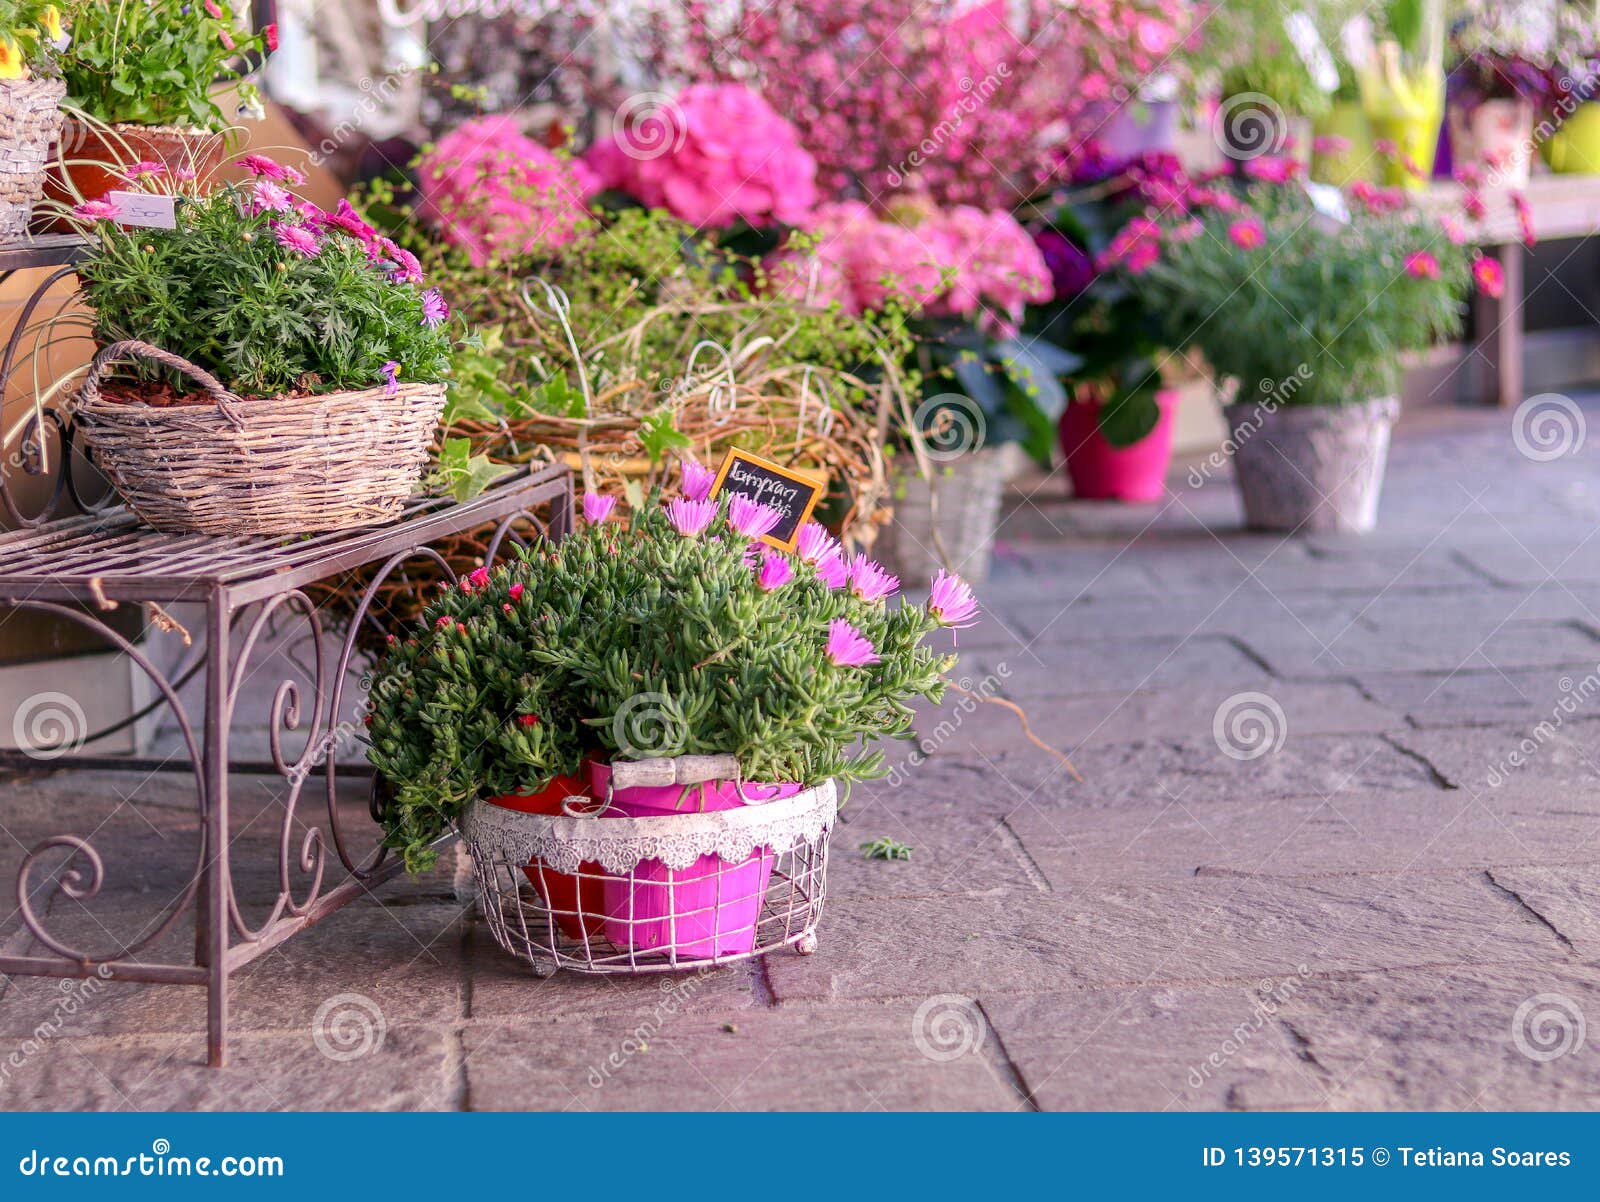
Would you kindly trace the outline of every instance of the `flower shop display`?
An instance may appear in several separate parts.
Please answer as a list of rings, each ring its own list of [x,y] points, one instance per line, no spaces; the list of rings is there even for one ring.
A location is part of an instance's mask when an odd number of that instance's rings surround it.
[[[449,308],[436,288],[426,288],[414,258],[367,227],[344,202],[331,214],[297,198],[287,185],[293,172],[260,155],[242,159],[255,178],[205,194],[193,181],[166,195],[175,182],[156,164],[139,177],[171,206],[171,228],[125,226],[117,202],[86,201],[74,216],[92,247],[78,270],[101,348],[84,383],[75,413],[87,445],[134,511],[158,529],[210,533],[296,534],[345,528],[393,519],[418,481],[442,407],[452,341]],[[107,380],[113,362],[134,358],[130,379]]]
[[[61,154],[63,175],[51,194],[68,203],[91,200],[125,185],[134,166],[157,163],[172,173],[207,179],[228,153],[226,134],[240,114],[260,114],[260,97],[248,75],[266,53],[276,48],[276,31],[271,25],[258,34],[249,29],[249,6],[221,0],[67,0],[73,34],[62,62],[69,115],[62,132]],[[223,112],[220,99],[226,88],[238,96],[239,114]]]
[[[535,914],[492,869],[485,885],[491,926],[509,950],[595,971],[752,954],[808,935],[820,903],[821,866],[836,784],[882,773],[878,739],[909,736],[911,699],[939,700],[953,659],[923,644],[937,628],[971,625],[978,607],[962,581],[943,577],[925,606],[895,600],[897,581],[865,555],[851,555],[820,526],[807,523],[792,554],[759,541],[778,514],[741,496],[704,496],[697,477],[691,495],[635,507],[624,523],[612,498],[586,494],[584,529],[560,542],[532,544],[510,567],[478,570],[437,595],[409,635],[392,643],[374,675],[369,757],[393,792],[383,814],[387,839],[414,871],[432,863],[434,843],[456,824],[497,863],[536,885]],[[588,800],[541,793],[574,776],[588,781]],[[803,850],[800,880],[781,866]],[[507,798],[532,796],[533,805],[508,807]],[[806,923],[784,919],[798,905]]]
[[[1547,105],[1550,69],[1558,57],[1556,5],[1539,0],[1509,3],[1468,0],[1460,10],[1450,38],[1453,61],[1448,82],[1448,112],[1453,161],[1456,165],[1475,164],[1497,182],[1514,188],[1526,185],[1532,151],[1535,113]]]
[[[1404,354],[1456,333],[1470,275],[1492,289],[1490,274],[1472,267],[1460,223],[1441,224],[1411,208],[1403,194],[1358,181],[1343,197],[1344,213],[1321,211],[1299,184],[1256,181],[1226,206],[1209,205],[1156,222],[1149,261],[1123,264],[1121,275],[1163,319],[1171,346],[1201,350],[1217,375],[1237,382],[1238,392],[1226,411],[1231,433],[1228,443],[1248,526],[1264,529],[1365,531],[1373,527]]]
[[[31,0],[5,0],[0,5],[0,243],[18,240],[26,233],[34,206],[44,194],[46,167],[61,125],[60,103],[67,87],[60,77],[58,55],[68,36],[59,5]]]
[[[1443,66],[1444,25],[1443,0],[1388,0],[1349,22],[1344,29],[1344,50],[1357,79],[1376,147],[1385,158],[1384,183],[1415,190],[1423,187],[1432,174],[1444,111],[1445,81]]]

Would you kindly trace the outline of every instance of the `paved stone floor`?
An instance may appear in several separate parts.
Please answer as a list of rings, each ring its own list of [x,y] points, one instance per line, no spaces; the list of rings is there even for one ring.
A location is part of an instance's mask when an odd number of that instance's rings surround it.
[[[501,954],[475,917],[460,860],[349,908],[258,962],[237,981],[232,1067],[203,1069],[201,992],[180,987],[103,986],[86,995],[35,980],[9,980],[1,997],[0,1106],[64,1108],[1153,1108],[1594,1108],[1599,1104],[1600,1002],[1600,441],[1550,459],[1501,412],[1409,415],[1396,444],[1377,535],[1286,540],[1241,533],[1230,480],[1182,477],[1164,505],[1125,509],[1065,503],[1059,480],[1043,484],[1006,519],[984,627],[961,635],[964,679],[1022,703],[1041,735],[1071,755],[1083,782],[1029,744],[1002,707],[950,704],[921,723],[926,755],[896,751],[894,783],[858,787],[837,835],[820,950],[673,980],[535,979]],[[180,779],[66,772],[5,784],[0,879],[10,882],[24,848],[59,830],[94,831],[108,853],[104,888],[88,905],[57,897],[49,913],[55,928],[96,942],[144,929],[176,891],[196,836]],[[238,780],[240,892],[260,900],[274,892],[277,794],[260,778]],[[319,1011],[349,1018],[351,1059],[329,1058],[314,1037]],[[915,848],[908,863],[867,862],[856,846],[886,834]],[[181,925],[146,954],[184,950],[193,934]],[[30,946],[6,904],[0,944]]]

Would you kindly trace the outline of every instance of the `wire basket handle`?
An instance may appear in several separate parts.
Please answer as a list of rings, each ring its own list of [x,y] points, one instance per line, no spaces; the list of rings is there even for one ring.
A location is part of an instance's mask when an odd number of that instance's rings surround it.
[[[81,401],[86,404],[94,404],[101,399],[101,380],[112,361],[128,357],[142,358],[183,373],[199,383],[214,400],[219,411],[237,430],[244,427],[243,419],[234,407],[241,399],[228,391],[216,377],[180,356],[138,340],[122,340],[106,346],[96,354],[81,387]]]

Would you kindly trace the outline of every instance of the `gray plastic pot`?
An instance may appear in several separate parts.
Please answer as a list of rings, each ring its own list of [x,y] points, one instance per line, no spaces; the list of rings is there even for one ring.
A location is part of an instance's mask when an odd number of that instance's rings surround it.
[[[1295,532],[1369,532],[1375,525],[1392,426],[1399,412],[1399,401],[1392,396],[1341,406],[1289,406],[1270,409],[1258,402],[1235,403],[1224,408],[1232,436],[1230,448],[1247,526],[1253,529]]]

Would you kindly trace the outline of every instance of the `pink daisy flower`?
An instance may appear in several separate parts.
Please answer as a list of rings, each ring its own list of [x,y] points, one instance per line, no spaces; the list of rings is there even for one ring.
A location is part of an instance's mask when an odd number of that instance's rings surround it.
[[[422,323],[430,329],[435,328],[444,323],[450,317],[450,309],[438,289],[430,289],[422,294]]]
[[[872,603],[884,600],[895,592],[899,584],[898,578],[890,574],[864,554],[858,554],[849,566],[849,578],[851,590],[862,602]]]
[[[239,160],[239,164],[255,176],[282,181],[287,180],[289,169],[267,156],[253,153],[242,156]]]
[[[814,565],[827,556],[838,552],[838,543],[819,522],[807,521],[798,532],[797,549],[802,561]]]
[[[715,480],[715,472],[701,465],[692,459],[685,458],[680,461],[680,488],[683,496],[691,500],[703,500],[708,497]]]
[[[91,221],[110,220],[115,220],[119,212],[116,205],[104,199],[85,202],[74,207],[73,213],[80,218]]]
[[[1250,250],[1260,247],[1265,239],[1263,225],[1255,218],[1244,218],[1231,223],[1228,228],[1228,236],[1233,243],[1241,249]]]
[[[289,212],[294,206],[294,200],[288,191],[270,179],[260,178],[253,185],[253,207],[255,212]]]
[[[674,500],[667,505],[669,519],[675,530],[684,537],[694,537],[703,532],[717,514],[717,505],[708,499],[693,499],[682,497]]]
[[[585,492],[582,499],[582,506],[585,520],[591,524],[598,524],[607,520],[617,503],[617,497]]]
[[[974,625],[979,608],[970,586],[956,576],[941,570],[934,579],[927,608],[929,613],[942,627],[963,628]]]
[[[312,232],[296,225],[275,222],[272,226],[272,231],[277,242],[286,249],[308,258],[316,257],[320,252],[321,244]]]
[[[757,538],[769,532],[781,519],[781,514],[777,511],[741,495],[735,495],[730,499],[729,514],[729,523],[736,532],[748,538]]]
[[[849,576],[848,567],[842,551],[837,550],[812,565],[814,570],[825,585],[831,589],[839,589],[846,584]]]
[[[1479,291],[1488,297],[1496,299],[1502,296],[1504,288],[1504,276],[1500,263],[1492,258],[1480,257],[1473,263],[1472,272],[1475,283]]]
[[[785,555],[771,552],[764,556],[756,574],[756,582],[763,591],[772,592],[790,581],[794,577],[793,565]]]
[[[1423,279],[1437,279],[1439,274],[1439,265],[1436,257],[1428,251],[1417,251],[1407,255],[1405,262],[1405,271],[1414,278]]]
[[[837,618],[830,622],[825,652],[829,659],[838,666],[862,666],[880,662],[872,643],[844,618]]]
[[[149,160],[141,160],[128,167],[126,171],[127,178],[131,180],[137,180],[147,176],[153,177],[167,174],[167,167],[162,163]]]
[[[376,235],[376,230],[361,218],[347,199],[341,198],[333,213],[323,213],[320,219],[321,223],[330,228],[336,228],[364,242],[370,242]]]

